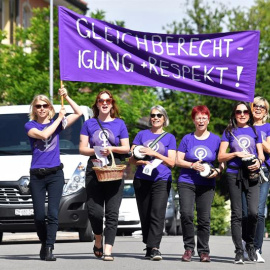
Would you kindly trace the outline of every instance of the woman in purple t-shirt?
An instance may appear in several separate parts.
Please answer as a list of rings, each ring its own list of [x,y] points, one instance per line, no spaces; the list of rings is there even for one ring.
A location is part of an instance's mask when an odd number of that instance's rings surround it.
[[[163,128],[169,125],[169,120],[166,111],[163,107],[158,105],[151,108],[149,121],[150,129],[140,131],[136,136],[133,142],[132,150],[137,146],[143,146],[139,151],[142,155],[148,157],[140,160],[135,159],[134,156],[130,158],[130,162],[138,166],[134,178],[134,186],[139,214],[142,226],[143,241],[146,245],[146,253],[145,257],[157,261],[162,259],[162,258],[159,248],[163,232],[166,208],[172,180],[171,171],[175,164],[176,148],[176,140],[173,134],[168,133],[164,134]],[[148,147],[162,134],[165,135],[157,141],[152,147]],[[159,161],[159,165],[151,166],[155,162]]]
[[[181,261],[190,262],[194,253],[195,246],[194,217],[194,208],[195,202],[198,217],[197,238],[197,249],[201,262],[210,262],[209,252],[210,220],[211,206],[215,191],[215,177],[219,175],[224,166],[221,163],[218,169],[213,166],[216,159],[220,144],[220,137],[207,130],[210,119],[210,110],[204,105],[193,107],[191,115],[195,127],[195,131],[184,136],[178,148],[176,165],[182,168],[178,181],[179,200],[180,204],[181,221],[183,233],[183,238],[185,251]],[[208,167],[209,172],[205,173]],[[211,164],[207,167],[205,164]]]
[[[95,237],[95,243],[93,249],[94,255],[98,258],[102,258],[106,261],[113,261],[112,250],[114,243],[117,230],[119,208],[121,203],[124,182],[120,180],[115,181],[99,182],[93,169],[93,160],[97,159],[94,148],[96,146],[101,148],[100,154],[104,157],[108,157],[111,166],[110,152],[113,152],[116,164],[120,164],[121,154],[125,154],[129,152],[130,148],[128,132],[125,124],[123,120],[118,118],[119,115],[115,100],[109,91],[105,90],[100,92],[97,96],[93,107],[94,117],[86,121],[81,130],[79,150],[82,155],[90,156],[87,167],[86,174],[87,207],[89,217]],[[104,255],[103,252],[103,226],[104,206],[105,208],[105,227],[104,232],[105,240]]]
[[[269,103],[265,98],[261,97],[255,97],[252,108],[254,121],[254,125],[258,133],[261,133],[263,150],[264,150],[265,161],[262,165],[263,171],[267,181],[269,175],[270,163],[269,152],[270,154],[270,124],[266,122],[269,117]],[[261,178],[262,182],[260,184],[259,206],[258,209],[258,219],[257,223],[255,236],[254,241],[254,247],[256,251],[257,258],[257,262],[264,263],[265,261],[261,254],[262,254],[262,247],[264,235],[265,225],[265,208],[269,190],[270,183]],[[242,235],[243,241],[246,241],[246,237],[248,220],[248,214],[247,199],[244,191],[242,194],[243,220],[242,225],[243,223]]]
[[[246,247],[250,261],[255,261],[257,258],[253,243],[257,221],[259,194],[259,177],[258,170],[265,158],[263,153],[261,133],[257,132],[253,125],[254,121],[251,109],[248,103],[244,102],[237,102],[233,108],[229,124],[223,133],[218,158],[220,162],[227,162],[227,176],[226,178],[229,190],[229,194],[231,203],[231,225],[232,237],[235,248],[235,259],[234,263],[239,264],[243,264],[244,262],[242,239],[242,206],[241,193],[244,192],[247,198],[248,212],[248,222],[246,234]],[[249,159],[253,154],[255,158],[250,166],[246,167],[242,159]],[[229,147],[230,151],[226,152]]]
[[[62,107],[57,118],[53,120],[55,113],[53,106],[48,98],[43,95],[37,95],[33,100],[31,104],[30,121],[25,124],[25,129],[29,138],[32,151],[32,159],[30,173],[30,187],[33,203],[35,224],[38,236],[42,244],[40,252],[40,260],[55,261],[56,259],[52,252],[56,238],[56,234],[58,227],[58,212],[60,200],[62,196],[64,181],[64,176],[62,170],[63,166],[60,161],[59,134],[62,130],[62,120],[65,115],[65,108]],[[71,106],[75,113],[67,116],[67,123],[66,128],[75,122],[82,114],[79,106],[69,97],[65,88],[60,88],[59,93]],[[48,194],[48,202],[47,223],[46,220],[45,205],[46,191]]]

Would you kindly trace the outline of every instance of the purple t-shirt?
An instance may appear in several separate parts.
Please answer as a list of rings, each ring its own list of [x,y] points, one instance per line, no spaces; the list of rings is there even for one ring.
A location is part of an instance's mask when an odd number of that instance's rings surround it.
[[[112,121],[106,122],[99,120],[101,125],[103,128],[105,133],[106,133],[109,140],[107,140],[107,139],[99,125],[96,118],[92,118],[86,121],[85,121],[80,133],[81,134],[89,137],[89,140],[90,148],[93,148],[93,146],[101,146],[105,147],[114,145],[118,146],[120,142],[120,139],[128,138],[129,137],[127,129],[125,123],[122,119],[116,118]]]
[[[265,123],[265,124],[258,126],[256,125],[255,127],[259,135],[260,132],[261,134],[261,138],[266,141],[268,139],[266,138],[270,136],[270,125],[269,123]],[[264,151],[265,160],[264,164],[266,161],[269,166],[270,166],[270,161],[269,154],[265,152]]]
[[[199,140],[195,137],[194,132],[184,136],[179,145],[178,150],[180,152],[185,153],[185,160],[193,163],[199,160],[213,164],[216,159],[219,150],[220,142],[220,137],[210,132],[210,134],[208,138],[204,140]],[[179,175],[178,182],[183,182],[196,185],[215,186],[215,178],[206,178],[201,176],[199,172],[193,169],[187,168],[181,168],[180,177]]]
[[[134,177],[140,179],[142,179],[156,182],[157,181],[161,180],[166,181],[172,181],[171,170],[169,167],[161,163],[157,168],[153,169],[151,176],[147,175],[142,172],[145,165],[142,165],[138,166]],[[173,134],[168,133],[163,137],[156,143],[152,149],[157,152],[167,157],[168,157],[168,150],[176,150],[176,140]],[[134,139],[133,144],[134,145],[142,145],[146,147],[148,147],[154,140],[160,136],[160,134],[154,134],[149,130],[143,130],[139,132],[138,133]],[[153,157],[152,160],[154,159]]]
[[[226,135],[226,134],[224,130],[221,141],[224,141],[229,142],[230,153],[243,151],[245,148],[250,154],[254,154],[257,158],[257,149],[256,144],[261,143],[262,143],[262,138],[259,132],[258,133],[257,131],[258,135],[257,137],[256,135],[251,127],[241,128],[239,127],[235,130],[233,130],[233,133],[237,140],[230,134]],[[240,167],[241,167],[242,163],[241,158],[236,157],[226,162],[227,166]],[[230,168],[227,167],[227,172],[230,173],[236,173],[239,171],[238,170]]]
[[[55,167],[60,165],[60,161],[59,138],[59,134],[62,130],[62,125],[61,122],[55,131],[48,139],[44,140],[40,139],[36,139],[28,136],[29,137],[32,153],[31,169],[40,168],[50,168]],[[33,127],[41,131],[49,126],[53,123],[53,119],[47,124],[41,124],[35,121],[30,121],[25,124],[25,129],[27,134]]]

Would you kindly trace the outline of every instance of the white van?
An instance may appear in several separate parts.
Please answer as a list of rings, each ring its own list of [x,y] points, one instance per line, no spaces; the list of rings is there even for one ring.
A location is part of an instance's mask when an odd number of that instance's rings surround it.
[[[28,186],[30,179],[29,172],[32,155],[28,137],[24,128],[25,123],[29,120],[28,116],[30,107],[29,105],[20,105],[16,106],[0,106],[0,243],[1,243],[4,232],[30,232],[35,230],[33,215],[32,201]],[[92,117],[92,110],[85,106],[81,106],[84,115],[71,126],[60,133],[60,147],[61,161],[64,165],[64,169],[65,183],[59,209],[59,230],[75,230],[79,232],[80,241],[93,241],[93,237],[91,225],[89,221],[85,205],[86,197],[85,186],[85,173],[88,157],[79,154],[79,134],[84,121]],[[70,106],[65,106],[67,114],[74,112]],[[54,105],[56,113],[60,111],[60,105]]]

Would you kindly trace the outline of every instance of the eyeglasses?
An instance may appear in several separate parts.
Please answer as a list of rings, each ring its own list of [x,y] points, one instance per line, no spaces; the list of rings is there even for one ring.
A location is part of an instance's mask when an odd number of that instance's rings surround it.
[[[254,103],[253,108],[263,110],[261,109],[266,110],[266,107],[262,105],[259,105],[255,104]]]
[[[104,102],[109,105],[112,103],[112,98],[107,98],[109,99],[98,99],[98,103],[100,104],[104,104]]]
[[[200,118],[195,118],[195,121],[200,122],[200,121],[205,122],[208,120],[208,117],[204,117]]]
[[[164,115],[160,113],[157,114],[150,114],[151,118],[155,118],[156,117],[160,118]]]
[[[240,114],[249,115],[249,111],[247,110],[236,110],[235,113],[237,115],[242,115]]]
[[[42,108],[46,109],[49,108],[49,104],[36,104],[35,107],[37,109],[41,109]]]

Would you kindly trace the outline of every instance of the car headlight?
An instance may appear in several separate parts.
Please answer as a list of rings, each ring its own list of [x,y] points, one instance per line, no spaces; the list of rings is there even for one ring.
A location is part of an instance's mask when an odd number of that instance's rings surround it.
[[[82,163],[79,163],[72,176],[68,182],[64,185],[63,192],[62,196],[66,196],[75,193],[81,189],[85,187],[85,166],[82,165]]]

